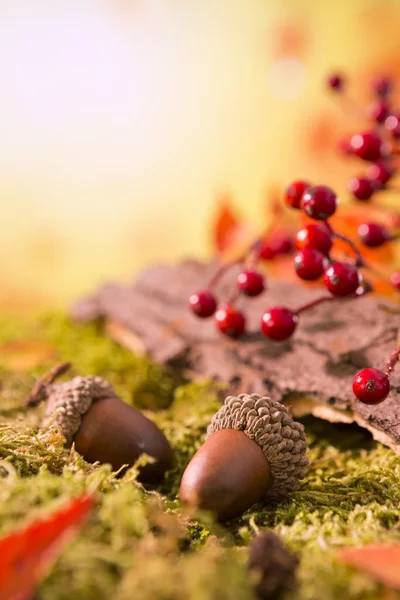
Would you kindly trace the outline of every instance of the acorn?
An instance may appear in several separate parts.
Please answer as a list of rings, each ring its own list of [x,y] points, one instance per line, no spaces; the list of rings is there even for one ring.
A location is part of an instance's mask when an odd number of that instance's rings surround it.
[[[221,522],[239,516],[254,504],[263,498],[268,502],[282,499],[290,492],[298,489],[305,475],[308,462],[306,451],[307,447],[303,425],[293,419],[287,407],[279,402],[254,394],[242,394],[237,397],[231,396],[227,397],[222,407],[214,416],[208,429],[206,441],[189,463],[183,475],[180,488],[180,497],[183,503],[213,512]]]
[[[46,409],[42,426],[56,425],[60,427],[69,447],[74,443],[76,451],[89,462],[110,463],[114,471],[134,465],[141,455],[147,454],[155,461],[140,467],[138,478],[143,483],[155,483],[161,480],[167,470],[171,468],[173,460],[172,450],[166,438],[156,425],[135,408],[122,401],[108,382],[98,376],[75,377],[71,380],[57,385],[53,385],[54,380],[69,369],[71,363],[62,363],[54,368],[37,382],[27,400],[27,406],[35,406],[46,399]]]

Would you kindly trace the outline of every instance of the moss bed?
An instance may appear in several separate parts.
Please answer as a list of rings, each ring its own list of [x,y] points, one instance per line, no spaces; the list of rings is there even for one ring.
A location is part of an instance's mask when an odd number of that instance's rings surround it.
[[[3,348],[1,368],[0,473],[0,528],[1,534],[54,509],[63,501],[86,490],[95,491],[97,504],[95,510],[79,536],[58,560],[38,591],[40,600],[86,599],[195,600],[250,600],[254,597],[246,569],[249,541],[264,528],[272,528],[301,558],[297,586],[290,598],[313,600],[385,598],[386,590],[370,578],[343,565],[335,558],[340,547],[379,541],[399,540],[400,460],[392,451],[372,441],[368,433],[350,426],[334,425],[310,418],[304,419],[310,447],[311,466],[301,490],[291,495],[287,503],[277,506],[258,505],[224,527],[213,522],[208,514],[187,514],[176,499],[180,478],[186,464],[202,442],[211,416],[221,404],[214,384],[177,383],[171,375],[142,358],[137,358],[105,337],[98,325],[74,326],[63,314],[48,314],[35,319],[3,317],[0,321],[0,342]],[[135,468],[118,479],[108,466],[90,466],[74,452],[64,451],[62,436],[54,431],[37,432],[43,408],[26,411],[22,402],[34,381],[55,360],[72,360],[74,374],[99,374],[111,382],[125,401],[137,405],[161,427],[175,448],[176,465],[159,488],[144,488],[135,482]],[[12,340],[41,344],[48,342],[57,356],[35,368],[17,369],[7,360],[6,343]]]

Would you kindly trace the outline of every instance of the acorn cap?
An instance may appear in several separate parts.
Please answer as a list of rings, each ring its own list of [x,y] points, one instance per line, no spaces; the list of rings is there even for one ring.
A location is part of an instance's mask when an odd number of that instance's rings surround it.
[[[232,396],[227,397],[221,409],[215,414],[207,431],[207,437],[222,429],[235,429],[243,432],[260,446],[269,464],[273,480],[272,485],[264,495],[269,499],[279,499],[296,490],[300,487],[300,481],[305,477],[306,468],[309,463],[306,453],[307,447],[303,425],[295,421],[290,414],[288,408],[279,402],[255,394],[249,395],[241,393],[238,397]]]
[[[60,427],[69,447],[71,446],[75,435],[81,426],[82,418],[89,410],[93,402],[107,398],[117,398],[117,394],[111,385],[100,377],[96,376],[89,376],[85,377],[77,376],[71,380],[60,384],[46,386],[45,393],[47,399],[45,414],[42,426],[46,426],[54,423]]]

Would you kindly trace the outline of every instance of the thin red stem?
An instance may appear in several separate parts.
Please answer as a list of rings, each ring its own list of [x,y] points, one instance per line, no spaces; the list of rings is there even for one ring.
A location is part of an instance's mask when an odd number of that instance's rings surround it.
[[[339,99],[344,106],[341,107],[346,111],[346,108],[354,113],[354,116],[357,116],[359,118],[365,119],[366,115],[363,109],[352,97],[345,92],[341,92],[339,95]]]
[[[388,377],[390,377],[394,370],[397,363],[400,359],[400,346],[399,348],[393,352],[386,366],[385,373]]]
[[[344,235],[336,232],[326,220],[326,224],[329,229],[332,236],[348,244],[352,249],[356,256],[357,264],[358,267],[369,267],[365,260],[361,252],[355,243],[351,239]]]
[[[320,304],[325,302],[341,300],[346,300],[359,298],[363,296],[372,291],[372,287],[368,284],[359,292],[357,292],[353,295],[345,297],[333,296],[322,296],[302,306],[295,311],[294,311],[296,315],[311,309]]]
[[[253,266],[255,266],[258,260],[259,256],[259,247],[262,242],[263,237],[259,237],[254,241],[246,251],[238,258],[232,261],[230,261],[224,264],[219,268],[210,281],[208,287],[210,289],[214,288],[218,284],[222,278],[229,270],[235,266],[242,264],[246,261],[251,257],[252,253],[254,253],[254,257],[252,259]]]
[[[240,257],[240,258],[233,261],[230,261],[222,265],[216,272],[210,281],[208,287],[210,290],[216,286],[220,281],[225,274],[232,268],[237,265],[242,263],[243,261],[243,257]]]

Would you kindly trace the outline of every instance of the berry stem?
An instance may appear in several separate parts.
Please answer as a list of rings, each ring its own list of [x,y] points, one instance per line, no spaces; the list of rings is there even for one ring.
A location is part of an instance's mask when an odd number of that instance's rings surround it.
[[[399,348],[393,352],[386,366],[385,373],[388,377],[390,377],[394,370],[397,362],[400,360],[400,346]]]
[[[368,293],[372,291],[372,286],[368,283],[362,287],[361,291],[357,291],[354,295],[345,298],[338,296],[322,296],[302,306],[295,311],[294,311],[296,315],[309,310],[322,303],[331,301],[347,299],[355,299],[364,296]]]
[[[250,266],[256,266],[259,256],[259,250],[262,243],[262,237],[258,237],[240,257],[234,260],[228,262],[222,265],[217,271],[209,282],[208,289],[212,290],[219,283],[222,278],[229,270],[235,266],[241,265],[246,262],[249,261]]]
[[[342,92],[339,96],[339,102],[341,102],[342,106],[341,108],[346,112],[347,110],[352,112],[355,117],[365,120],[366,114],[362,107],[346,92]]]
[[[209,290],[212,290],[220,281],[225,274],[232,268],[237,265],[241,265],[244,259],[243,256],[239,258],[228,262],[222,265],[216,272],[210,281],[208,287]]]
[[[358,267],[369,267],[365,260],[361,252],[355,243],[348,237],[333,230],[332,226],[326,221],[326,224],[330,231],[332,236],[339,240],[343,241],[349,245],[355,254],[356,258],[356,263]]]

